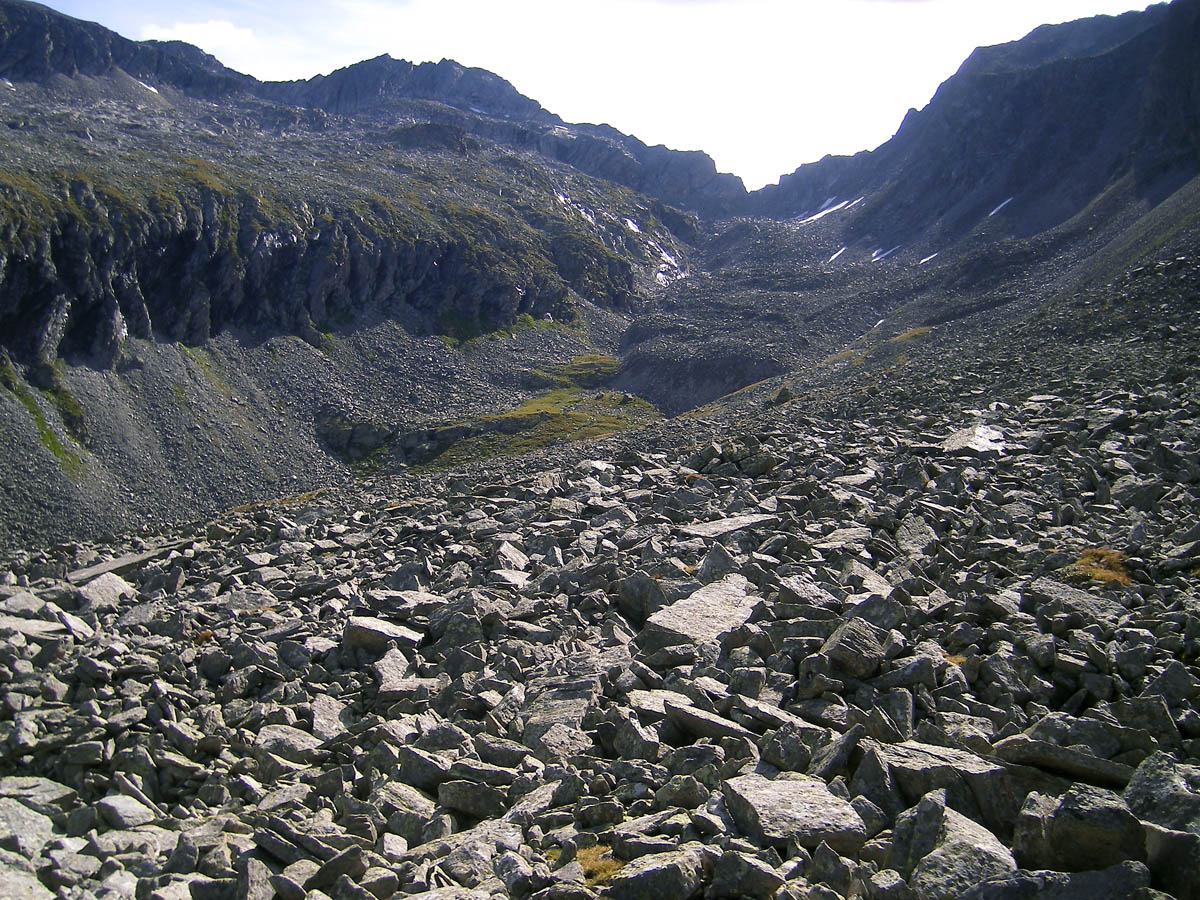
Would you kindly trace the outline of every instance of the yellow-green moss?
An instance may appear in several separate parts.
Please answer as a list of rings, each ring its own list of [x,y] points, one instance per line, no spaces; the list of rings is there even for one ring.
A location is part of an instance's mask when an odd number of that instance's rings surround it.
[[[479,420],[485,427],[490,426],[495,429],[484,434],[458,441],[445,450],[431,464],[440,467],[458,465],[472,461],[528,452],[567,442],[599,438],[647,424],[659,418],[657,410],[647,401],[624,394],[586,392],[576,387],[553,390],[535,397],[508,411]]]
[[[26,409],[34,423],[41,443],[58,461],[64,472],[72,479],[77,479],[85,473],[85,466],[82,458],[65,446],[57,434],[51,427],[33,394],[20,379],[12,365],[6,362],[0,368],[0,381],[17,399]]]

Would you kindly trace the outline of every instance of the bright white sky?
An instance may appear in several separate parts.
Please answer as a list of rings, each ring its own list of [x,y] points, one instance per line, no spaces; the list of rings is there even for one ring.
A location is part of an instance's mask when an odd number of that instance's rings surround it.
[[[105,25],[132,39],[180,39],[202,47],[230,67],[265,80],[303,79],[385,53],[416,62],[446,58],[493,71],[569,122],[607,123],[650,144],[708,152],[721,171],[734,172],[752,190],[828,153],[847,154],[877,146],[893,135],[909,107],[922,107],[975,47],[1015,40],[1039,25],[1146,7],[1135,0],[291,0],[190,0],[186,4],[155,0],[43,0],[60,11]]]

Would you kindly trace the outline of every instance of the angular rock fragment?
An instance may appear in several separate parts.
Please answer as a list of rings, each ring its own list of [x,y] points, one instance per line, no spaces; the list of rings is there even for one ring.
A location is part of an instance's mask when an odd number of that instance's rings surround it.
[[[734,574],[699,589],[689,596],[662,609],[650,616],[638,638],[639,645],[647,651],[682,643],[700,644],[718,641],[748,620],[759,600],[748,593],[750,584],[743,576]]]
[[[730,812],[741,830],[763,846],[785,846],[789,839],[806,848],[814,848],[824,841],[840,853],[855,853],[866,839],[866,827],[861,818],[849,803],[831,792],[822,780],[787,772],[774,780],[755,774],[741,775],[724,782],[723,791]]]

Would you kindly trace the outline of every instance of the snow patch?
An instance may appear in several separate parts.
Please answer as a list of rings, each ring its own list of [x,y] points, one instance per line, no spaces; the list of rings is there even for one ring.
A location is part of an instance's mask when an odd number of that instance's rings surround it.
[[[901,245],[898,245],[885,252],[882,247],[875,250],[872,255],[872,262],[877,262],[882,260],[891,255],[899,249]]]
[[[886,318],[881,318],[873,327],[873,328],[877,328],[881,326],[886,320]]]
[[[852,201],[844,201],[838,202],[836,197],[828,198],[818,211],[814,214],[799,220],[797,224],[802,225],[809,224],[817,221],[835,212],[846,210],[852,208],[862,202],[866,196],[862,196]]]
[[[0,82],[2,82],[5,87],[11,91],[15,91],[16,89],[13,83],[6,78],[1,78]]]
[[[641,230],[637,223],[633,220],[629,218],[625,218],[624,221],[627,227],[634,232],[640,234]]]
[[[847,247],[844,246],[836,252],[827,261],[831,263],[837,259],[846,251]]]
[[[989,213],[988,217],[994,216],[1002,210],[1013,201],[1016,197],[1010,197],[1004,201]]]
[[[555,196],[562,205],[573,209],[578,213],[593,226],[597,224],[595,215],[591,210],[559,192],[555,192]]]
[[[922,259],[917,265],[923,265],[937,257],[940,253],[936,252]]]
[[[142,81],[138,80],[137,83],[144,88],[149,91],[155,94],[159,94],[158,89]]]
[[[489,114],[485,111],[474,106],[470,107],[469,106],[469,110],[478,114],[487,115]]]
[[[665,287],[671,284],[672,280],[668,274],[663,271],[656,272],[655,278],[656,282],[661,286]]]
[[[800,220],[799,224],[803,225],[815,222],[833,213],[846,208],[850,205],[849,201],[843,201],[832,206],[824,207],[816,213],[806,218]]]
[[[648,246],[658,253],[663,261],[670,266],[679,269],[679,264],[677,259],[654,240],[647,240]]]

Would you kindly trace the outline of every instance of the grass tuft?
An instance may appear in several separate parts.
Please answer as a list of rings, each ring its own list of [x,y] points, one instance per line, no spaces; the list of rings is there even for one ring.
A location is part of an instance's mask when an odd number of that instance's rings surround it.
[[[928,325],[911,328],[900,334],[890,339],[890,343],[900,343],[909,341],[927,334],[931,329]]]
[[[595,846],[577,849],[576,859],[580,864],[584,871],[588,886],[592,888],[607,885],[618,871],[624,867],[625,863],[613,857],[609,845],[598,842]]]
[[[1105,583],[1116,582],[1124,586],[1131,585],[1131,579],[1124,566],[1125,554],[1110,548],[1090,548],[1083,551],[1076,561],[1063,568],[1062,573],[1072,579]]]

